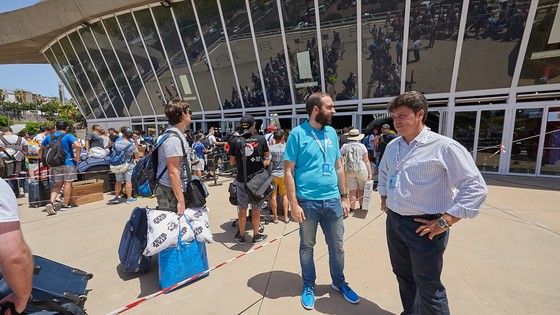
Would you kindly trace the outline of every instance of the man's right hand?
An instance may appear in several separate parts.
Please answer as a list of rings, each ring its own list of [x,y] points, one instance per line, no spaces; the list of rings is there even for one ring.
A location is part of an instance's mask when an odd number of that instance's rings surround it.
[[[178,216],[182,216],[184,214],[185,208],[185,202],[183,201],[179,201],[177,204],[177,212]]]
[[[292,209],[290,210],[292,218],[297,222],[303,222],[305,219],[305,217],[303,209],[298,205],[292,205],[291,207]]]

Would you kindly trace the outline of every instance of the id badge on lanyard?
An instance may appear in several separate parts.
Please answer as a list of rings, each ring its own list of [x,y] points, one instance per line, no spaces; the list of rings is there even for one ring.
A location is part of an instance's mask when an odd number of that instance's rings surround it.
[[[390,175],[388,186],[389,189],[393,189],[395,188],[398,176],[398,173],[397,173]]]
[[[388,188],[390,189],[394,189],[397,185],[399,178],[399,174],[401,169],[403,165],[410,157],[415,150],[428,138],[430,130],[428,128],[428,133],[407,153],[405,157],[401,160],[400,155],[400,142],[397,142],[396,165],[396,169],[394,173],[389,176]]]
[[[312,129],[311,133],[312,132],[314,138],[322,152],[324,157],[324,162],[326,162],[322,164],[322,175],[325,176],[330,176],[332,173],[331,167],[327,162],[327,151],[326,153],[327,147],[327,134],[325,130],[324,133],[324,137],[325,147],[324,149],[320,141],[314,131]]]

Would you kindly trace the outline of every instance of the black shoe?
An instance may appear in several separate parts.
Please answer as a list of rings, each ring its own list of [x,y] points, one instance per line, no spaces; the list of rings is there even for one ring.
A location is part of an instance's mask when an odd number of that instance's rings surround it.
[[[256,234],[258,235],[254,235],[252,240],[252,244],[255,244],[260,242],[266,240],[268,236],[265,234]]]
[[[245,244],[245,235],[240,235],[239,232],[237,232],[234,237],[235,241],[239,244]]]

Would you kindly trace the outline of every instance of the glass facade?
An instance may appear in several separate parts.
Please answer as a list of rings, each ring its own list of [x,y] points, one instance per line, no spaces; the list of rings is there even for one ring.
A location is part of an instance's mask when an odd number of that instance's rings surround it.
[[[305,115],[305,102],[308,95],[318,91],[328,93],[341,107],[334,122],[337,129],[350,125],[367,130],[378,126],[381,121],[391,123],[384,115],[387,100],[405,91],[415,90],[425,93],[428,99],[438,104],[431,112],[431,130],[453,137],[467,148],[482,171],[558,176],[557,121],[551,118],[560,106],[560,35],[557,29],[558,0],[525,1],[425,1],[271,0],[188,0],[172,2],[169,8],[157,2],[98,18],[57,38],[42,51],[75,100],[89,122],[119,121],[157,132],[164,124],[164,105],[171,99],[178,98],[188,101],[194,113],[196,127],[207,128],[210,122],[231,127],[245,112],[261,116],[265,124],[274,121],[293,128]],[[539,99],[538,92],[547,93],[547,99]],[[501,97],[494,103],[492,97]]]

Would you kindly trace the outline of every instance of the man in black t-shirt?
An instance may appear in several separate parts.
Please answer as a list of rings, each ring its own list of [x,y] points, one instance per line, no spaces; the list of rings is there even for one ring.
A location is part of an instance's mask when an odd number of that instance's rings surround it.
[[[384,124],[381,128],[382,135],[379,137],[378,146],[377,144],[378,159],[376,156],[376,165],[379,166],[379,164],[384,154],[385,149],[388,143],[392,141],[392,140],[396,138],[397,137],[390,132],[390,127],[388,124]]]
[[[241,135],[244,139],[231,142],[230,152],[230,163],[232,166],[237,165],[237,175],[236,179],[237,183],[238,217],[238,224],[239,230],[234,239],[240,244],[245,244],[245,238],[246,213],[249,203],[249,199],[245,187],[245,175],[243,159],[246,159],[246,163],[247,168],[246,173],[247,178],[259,171],[265,168],[265,161],[270,155],[267,142],[263,136],[254,134],[255,130],[255,121],[252,115],[246,115],[241,118]],[[263,234],[259,234],[260,214],[260,209],[258,205],[252,204],[251,209],[253,232],[252,244],[266,240],[267,235]]]

